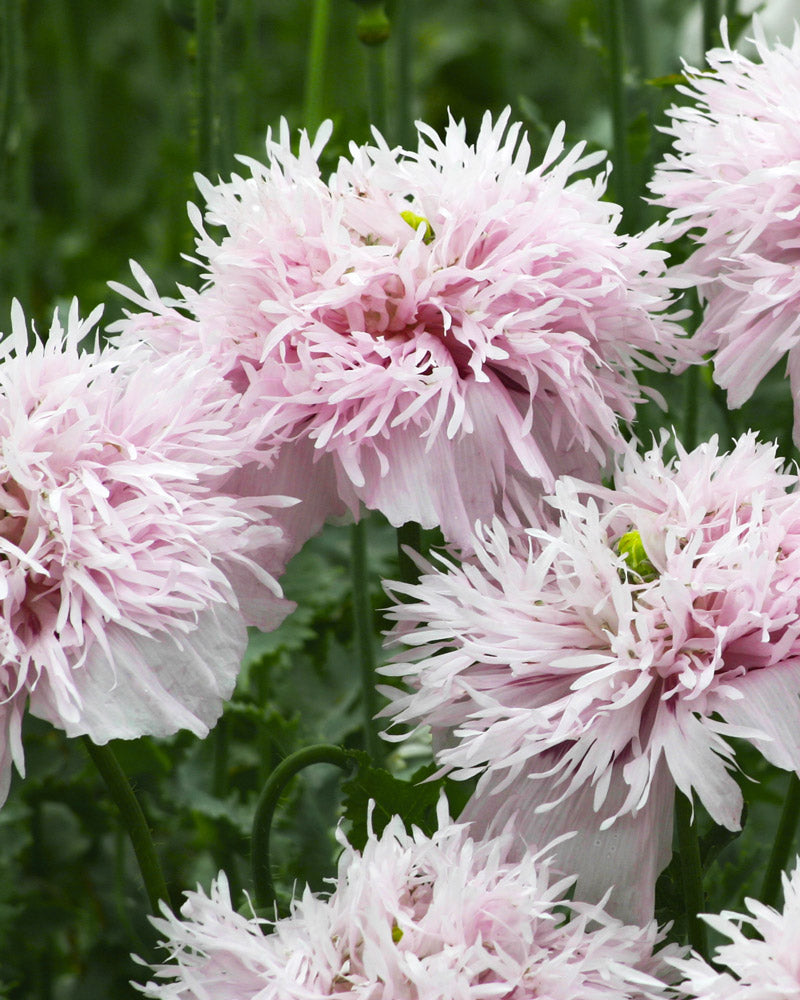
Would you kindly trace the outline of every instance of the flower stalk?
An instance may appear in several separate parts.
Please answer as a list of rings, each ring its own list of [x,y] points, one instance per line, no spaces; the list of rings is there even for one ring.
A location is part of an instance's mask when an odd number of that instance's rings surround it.
[[[311,133],[318,127],[323,118],[323,106],[325,83],[327,42],[330,22],[330,0],[314,0],[306,73],[303,116],[306,129]]]
[[[356,646],[361,676],[364,736],[365,748],[375,766],[381,765],[382,748],[374,720],[378,709],[378,703],[375,682],[375,658],[373,640],[373,613],[369,590],[366,523],[363,518],[351,527],[351,559],[352,589]]]
[[[800,813],[800,779],[794,771],[790,776],[786,795],[773,846],[763,880],[759,898],[765,904],[773,907],[777,906],[781,890],[781,875],[787,867],[795,841]]]
[[[708,947],[706,927],[699,915],[704,908],[703,876],[696,823],[692,821],[692,801],[681,792],[676,791],[675,811],[678,841],[678,848],[681,866],[688,939],[694,950],[704,958],[708,958]]]
[[[197,136],[197,153],[200,172],[211,179],[218,168],[219,147],[216,118],[217,41],[216,36],[216,0],[196,0],[196,41],[197,45],[196,66]]]
[[[158,912],[160,900],[170,904],[169,892],[160,865],[147,821],[143,811],[120,764],[109,745],[98,746],[85,736],[81,738],[85,748],[106,784],[119,811],[122,822],[130,837],[152,911]]]
[[[270,869],[270,841],[271,825],[275,810],[282,794],[293,778],[306,767],[319,763],[328,763],[347,771],[354,766],[355,757],[349,752],[335,745],[319,744],[299,750],[282,761],[274,770],[263,787],[257,803],[253,821],[251,844],[251,865],[252,881],[258,908],[264,912],[275,907],[276,897]]]

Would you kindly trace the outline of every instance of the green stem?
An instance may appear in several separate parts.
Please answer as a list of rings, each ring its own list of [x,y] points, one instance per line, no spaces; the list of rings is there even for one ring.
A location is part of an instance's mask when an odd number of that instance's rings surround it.
[[[373,641],[373,616],[367,567],[367,549],[366,522],[363,518],[351,527],[351,565],[355,632],[362,687],[362,699],[364,719],[365,748],[375,766],[381,765],[382,748],[374,721],[378,708],[378,700],[375,685],[375,659]]]
[[[616,197],[623,209],[623,219],[629,229],[632,225],[635,202],[631,186],[631,170],[627,139],[628,119],[625,90],[624,15],[622,0],[606,0],[605,4],[611,95],[611,104],[614,144],[614,176]]]
[[[105,782],[118,809],[124,826],[130,837],[152,910],[158,913],[160,899],[170,905],[170,897],[157,856],[146,818],[126,776],[109,745],[99,746],[84,736],[82,742]]]
[[[388,138],[387,106],[386,93],[386,61],[384,45],[369,46],[366,51],[367,65],[367,85],[368,111],[371,123],[376,126],[383,135]]]
[[[687,450],[691,450],[696,446],[697,440],[699,396],[701,386],[699,366],[693,364],[685,374],[685,384],[686,388],[682,440],[682,444]]]
[[[9,213],[7,217],[13,232],[12,242],[14,250],[9,256],[5,276],[13,293],[26,307],[30,305],[34,246],[33,213],[31,209],[31,166],[30,157],[31,117],[26,86],[27,76],[27,62],[22,7],[22,0],[8,0],[3,12],[0,59],[2,63],[3,95],[2,119],[0,126],[0,207]],[[7,302],[3,300],[1,321],[4,327],[7,320]],[[36,341],[31,329],[31,343]]]
[[[689,943],[705,959],[708,953],[706,927],[699,915],[705,908],[703,885],[703,876],[696,825],[692,823],[692,802],[681,791],[676,791],[675,811],[678,839],[678,848],[681,867]]]
[[[422,543],[421,526],[415,522],[407,522],[397,529],[397,544],[399,564],[399,579],[405,583],[414,584],[418,582],[419,572],[415,562],[403,551],[406,546],[419,554],[421,551]]]
[[[708,51],[719,44],[719,35],[720,17],[718,0],[703,0],[702,40],[704,53]]]
[[[800,780],[795,772],[790,777],[783,808],[768,864],[761,887],[760,900],[767,905],[776,907],[779,901],[781,886],[781,875],[787,867],[795,840],[800,812]]]
[[[414,19],[414,0],[404,0],[396,6],[394,29],[396,41],[395,87],[395,135],[403,147],[410,149],[415,142],[413,88],[413,59],[414,51],[412,38]]]
[[[331,11],[330,0],[314,0],[311,30],[306,74],[303,115],[305,128],[312,134],[323,120],[323,112],[326,72],[326,55]]]
[[[200,172],[213,181],[218,168],[218,140],[216,124],[216,65],[217,61],[216,42],[216,0],[196,0],[196,81],[197,121],[197,158]]]
[[[269,848],[272,819],[281,795],[294,776],[308,766],[319,763],[328,763],[349,771],[354,765],[355,759],[351,753],[338,746],[319,744],[297,751],[281,762],[274,770],[263,787],[257,803],[252,828],[251,851],[251,863],[252,879],[257,905],[262,912],[275,907],[276,898],[270,868]]]

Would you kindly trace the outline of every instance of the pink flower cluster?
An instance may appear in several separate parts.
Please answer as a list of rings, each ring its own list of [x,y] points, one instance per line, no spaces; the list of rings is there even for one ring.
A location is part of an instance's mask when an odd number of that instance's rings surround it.
[[[630,450],[617,465],[614,489],[562,478],[551,502],[560,519],[556,528],[529,531],[525,540],[509,536],[499,524],[476,537],[474,558],[459,565],[441,557],[441,569],[428,565],[418,585],[390,584],[390,593],[414,599],[389,610],[397,624],[389,640],[407,648],[382,672],[405,679],[411,689],[384,688],[395,723],[427,724],[440,734],[439,762],[462,777],[481,774],[478,791],[464,815],[488,830],[515,814],[523,837],[538,845],[577,830],[556,852],[564,871],[578,871],[581,898],[599,898],[616,882],[613,904],[625,916],[646,919],[652,914],[654,880],[671,855],[671,806],[675,785],[689,797],[694,791],[717,823],[737,830],[742,806],[741,790],[729,773],[735,761],[729,737],[749,738],[776,767],[800,771],[800,503],[796,477],[781,473],[774,448],[758,444],[752,434],[744,436],[727,456],[719,454],[716,440],[665,461],[666,438],[643,457]]]
[[[74,302],[65,329],[55,317],[46,345],[28,349],[28,332],[19,304],[14,304],[12,336],[3,342],[0,364],[0,499],[0,562],[0,631],[3,653],[0,669],[0,802],[7,795],[12,760],[24,771],[20,729],[24,707],[74,736],[86,734],[96,743],[148,734],[165,735],[183,727],[205,736],[231,695],[246,643],[246,623],[273,628],[290,609],[273,577],[264,568],[283,535],[270,515],[286,498],[239,499],[225,493],[224,480],[255,447],[248,429],[234,427],[235,401],[213,369],[188,356],[154,359],[140,346],[79,352],[79,343],[90,334],[100,310],[82,322]]]
[[[800,182],[796,166],[800,151],[800,29],[796,28],[792,44],[768,46],[756,18],[754,30],[758,61],[753,61],[731,47],[723,21],[724,47],[709,52],[706,72],[686,68],[687,85],[678,89],[694,103],[671,108],[672,124],[664,130],[675,139],[673,149],[658,166],[650,186],[658,203],[671,209],[672,238],[689,233],[693,242],[692,254],[672,272],[674,282],[697,287],[705,309],[695,340],[701,353],[714,352],[714,380],[727,391],[730,407],[742,406],[768,371],[788,352],[788,369],[795,406],[795,440],[800,441],[800,275],[797,265],[800,242]]]
[[[252,175],[216,185],[197,178],[208,209],[191,211],[207,283],[200,292],[185,290],[183,301],[162,301],[146,278],[137,272],[145,294],[127,293],[150,313],[122,323],[124,336],[144,336],[159,350],[205,350],[257,414],[274,410],[273,435],[286,440],[279,461],[282,489],[294,496],[329,496],[329,510],[377,508],[396,526],[410,520],[441,529],[449,542],[468,546],[475,521],[510,513],[529,519],[543,489],[549,491],[562,472],[594,477],[623,442],[620,423],[630,421],[643,392],[634,378],[638,367],[673,368],[696,358],[676,321],[665,314],[670,292],[664,280],[664,253],[654,248],[661,229],[630,236],[617,233],[621,210],[603,198],[607,172],[585,176],[604,156],[585,153],[583,143],[565,153],[562,127],[557,129],[541,164],[531,168],[528,141],[506,111],[494,123],[487,113],[474,145],[467,142],[465,125],[451,121],[442,137],[420,124],[417,150],[391,149],[376,131],[374,146],[354,146],[326,182],[317,163],[332,129],[323,125],[313,142],[301,133],[299,153],[292,152],[288,127],[267,140],[267,164],[243,158]],[[222,227],[218,243],[205,226]],[[321,508],[309,531],[326,515]]]
[[[242,916],[232,908],[226,877],[222,873],[207,897],[202,891],[188,893],[180,920],[164,908],[164,918],[152,918],[171,960],[155,968],[156,978],[144,987],[145,996],[162,1000],[322,1000],[329,997],[398,1000],[522,1000],[534,996],[558,1000],[658,1000],[672,996],[668,983],[676,977],[665,962],[681,957],[674,944],[653,952],[664,941],[653,923],[643,927],[624,925],[599,907],[564,900],[570,880],[554,878],[541,854],[509,861],[510,834],[480,844],[469,837],[465,826],[450,823],[444,801],[439,808],[439,831],[431,838],[406,831],[396,816],[379,837],[372,835],[361,853],[352,848],[340,832],[338,836],[343,848],[335,887],[327,898],[315,896],[307,889],[288,917],[275,922],[268,935],[261,929],[266,922]]]

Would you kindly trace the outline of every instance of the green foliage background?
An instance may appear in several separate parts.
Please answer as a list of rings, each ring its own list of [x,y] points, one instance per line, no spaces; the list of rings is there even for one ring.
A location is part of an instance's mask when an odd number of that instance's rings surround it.
[[[196,195],[191,173],[198,168],[197,51],[192,0],[3,0],[0,16],[0,329],[7,329],[11,298],[17,296],[43,333],[56,306],[78,295],[83,314],[105,301],[107,322],[119,316],[124,303],[105,287],[108,280],[129,283],[128,258],[139,261],[168,295],[177,282],[197,283],[196,268],[181,259],[193,246],[184,204]],[[225,867],[238,900],[248,887],[247,847],[255,798],[274,764],[295,749],[320,740],[362,749],[359,680],[354,662],[347,533],[333,527],[307,545],[282,581],[299,608],[275,634],[254,635],[236,694],[215,733],[203,743],[187,736],[115,746],[148,814],[175,898]],[[81,745],[30,718],[24,733],[28,776],[16,780],[0,816],[0,999],[66,1000],[135,997],[129,980],[144,976],[129,953],[154,958],[148,907],[126,837]],[[606,2],[592,0],[395,0],[386,4],[390,21],[405,2],[412,18],[411,72],[414,114],[440,128],[451,114],[475,129],[486,109],[496,113],[508,105],[529,127],[536,157],[561,119],[567,122],[567,141],[611,145]],[[262,156],[265,131],[286,116],[292,128],[301,127],[312,0],[219,0],[216,143],[220,174],[235,170],[234,152]],[[651,167],[667,146],[656,127],[674,100],[680,26],[699,6],[692,0],[627,0],[626,9],[628,141],[634,183],[642,193]],[[273,869],[281,898],[288,899],[296,882],[321,888],[334,870],[336,846],[331,834],[341,810],[340,776],[319,765],[294,784],[281,809],[273,835]],[[367,140],[366,53],[356,36],[357,5],[334,0],[323,111],[337,124],[328,163],[352,141]],[[763,783],[747,786],[752,818],[745,835],[718,855],[709,882],[710,906],[741,904],[743,866],[762,866],[784,790],[785,776],[773,776],[751,755],[748,773]],[[790,456],[791,401],[781,372],[773,374],[746,411],[729,416],[709,388],[702,396],[699,434],[729,436],[754,423]],[[376,516],[369,524],[373,603],[377,612],[384,601],[378,580],[397,575],[394,533]],[[653,379],[671,406],[666,416],[652,404],[642,409],[639,438],[671,422],[680,427],[685,380]],[[420,739],[391,753],[388,764],[404,780],[431,758]],[[353,810],[370,796],[393,795],[366,780],[345,790]],[[390,107],[402,55],[391,38],[386,50]],[[639,201],[625,224],[638,229],[656,216],[652,208]],[[424,822],[432,801],[421,792],[414,818]],[[671,903],[672,871],[662,879],[662,903]],[[396,135],[409,137],[409,123],[394,116]]]

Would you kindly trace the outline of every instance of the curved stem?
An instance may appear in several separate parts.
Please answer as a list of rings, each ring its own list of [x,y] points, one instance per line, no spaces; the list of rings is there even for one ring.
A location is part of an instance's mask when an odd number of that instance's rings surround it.
[[[336,745],[320,744],[297,751],[281,762],[272,773],[265,784],[257,802],[252,828],[251,851],[251,864],[252,880],[258,907],[264,911],[274,906],[276,898],[270,870],[269,845],[272,819],[281,795],[294,776],[306,767],[319,763],[329,763],[348,771],[356,763],[353,754]]]
[[[378,708],[378,701],[375,683],[375,660],[373,642],[373,612],[370,597],[367,564],[366,523],[363,518],[351,528],[351,563],[356,644],[361,676],[365,748],[374,764],[379,765],[382,757],[382,747],[374,721]]]
[[[306,74],[303,115],[305,128],[311,133],[318,127],[323,117],[323,99],[325,87],[326,54],[330,14],[330,0],[314,0],[311,31]]]
[[[705,907],[703,885],[703,875],[696,824],[692,823],[692,802],[680,790],[676,791],[675,811],[678,839],[678,847],[681,866],[689,944],[702,956],[706,959],[708,952],[706,926],[698,915]]]
[[[170,905],[170,897],[155,849],[146,818],[125,774],[109,745],[99,746],[83,735],[82,742],[104,780],[119,811],[123,823],[130,837],[152,910],[158,913],[160,899]]]
[[[791,773],[783,808],[773,846],[761,888],[760,900],[767,905],[777,907],[781,885],[781,875],[787,866],[795,839],[800,812],[800,779],[796,773]]]

